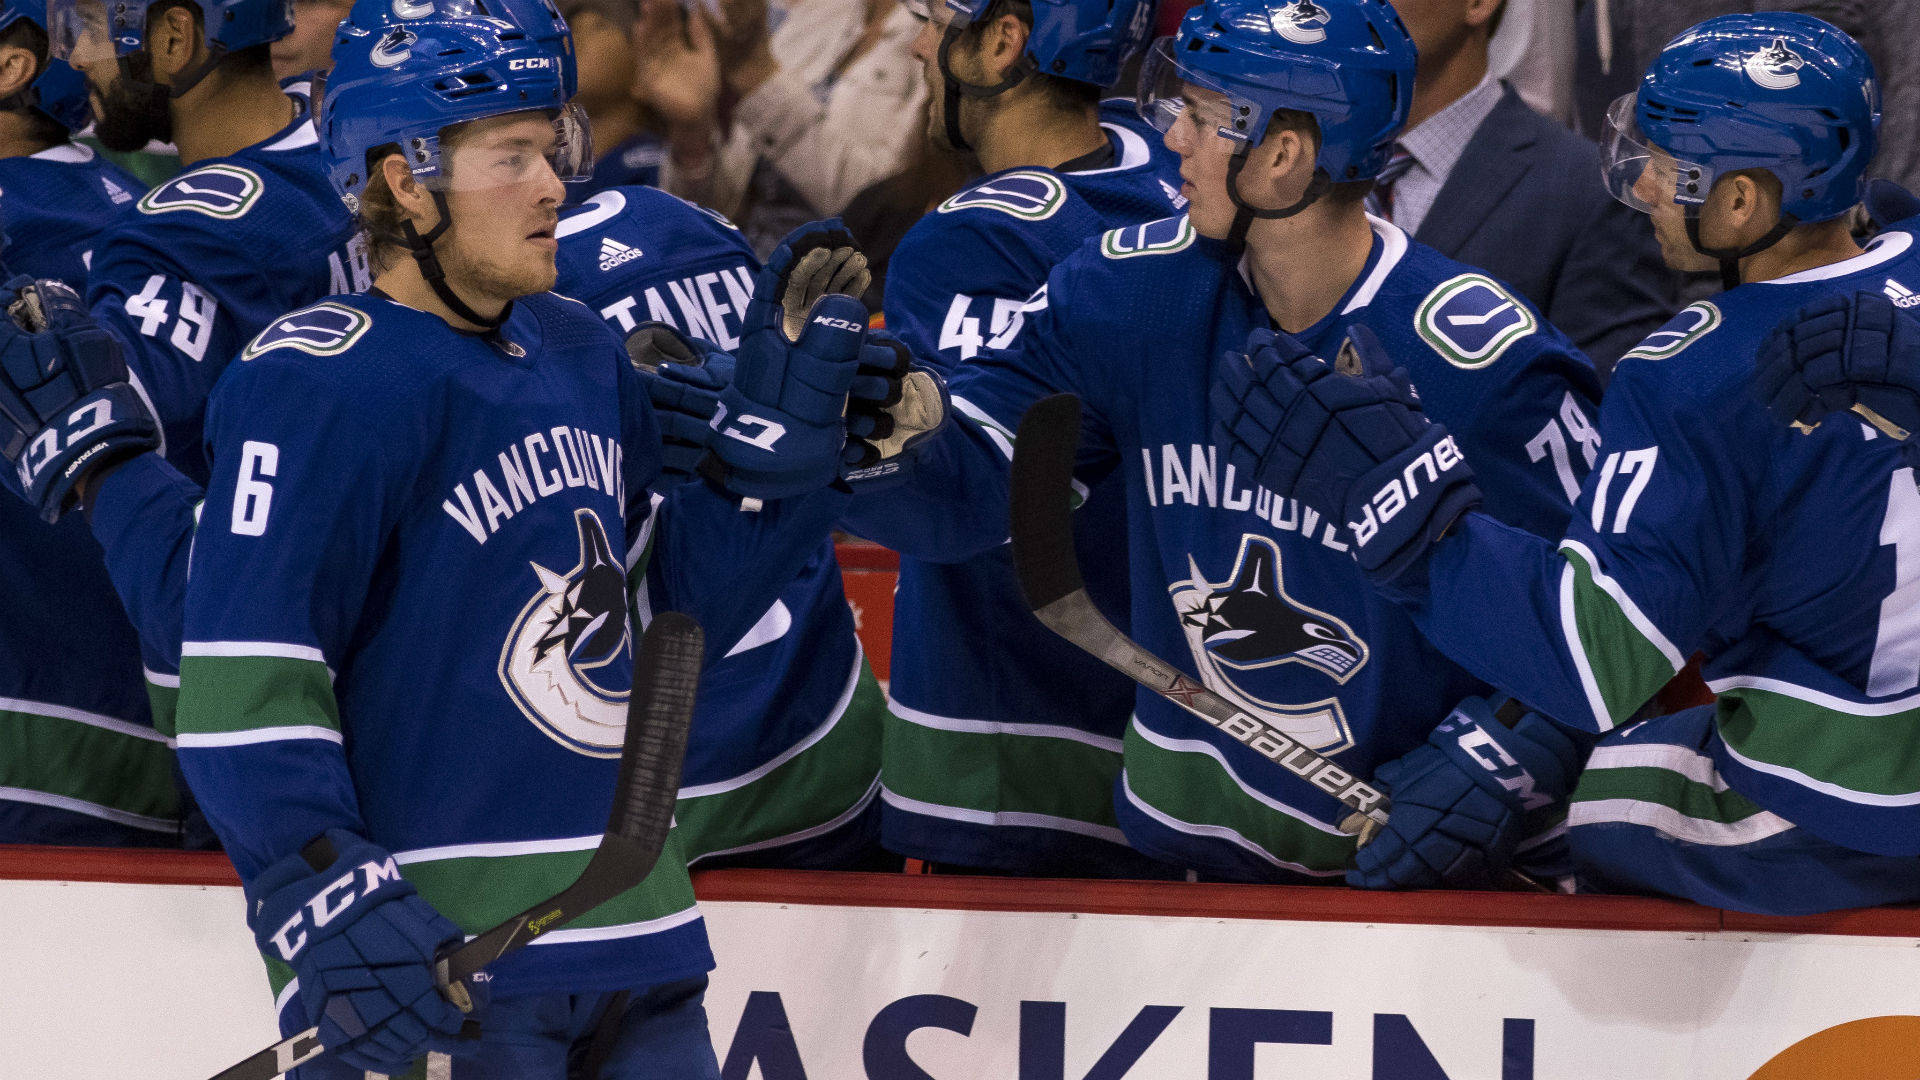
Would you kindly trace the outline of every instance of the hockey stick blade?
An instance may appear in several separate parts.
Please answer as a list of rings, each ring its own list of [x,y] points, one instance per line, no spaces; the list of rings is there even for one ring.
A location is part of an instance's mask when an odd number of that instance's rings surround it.
[[[665,845],[672,823],[703,654],[703,633],[694,619],[674,611],[656,615],[643,637],[636,656],[633,686],[613,803],[605,836],[578,878],[559,894],[488,930],[441,957],[437,973],[443,992],[464,1010],[472,1006],[460,981],[478,972],[493,961],[574,920],[640,884],[650,874]],[[270,1080],[325,1052],[316,1026],[280,1042],[215,1075],[211,1080]]]
[[[1389,800],[1382,792],[1263,721],[1248,714],[1125,636],[1099,611],[1085,591],[1072,536],[1071,480],[1079,441],[1080,403],[1074,395],[1060,394],[1037,401],[1019,422],[1011,471],[1010,512],[1012,552],[1018,580],[1029,607],[1043,624],[1095,657],[1332,796],[1354,811],[1341,826],[1364,841],[1388,820]]]

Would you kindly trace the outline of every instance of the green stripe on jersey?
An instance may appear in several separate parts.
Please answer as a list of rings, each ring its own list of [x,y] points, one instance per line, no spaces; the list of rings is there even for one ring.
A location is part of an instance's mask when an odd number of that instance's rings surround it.
[[[1595,581],[1595,568],[1581,552],[1564,545],[1559,551],[1573,569],[1572,616],[1578,639],[1566,642],[1577,663],[1590,671],[1607,715],[1603,718],[1609,727],[1620,725],[1670,680],[1677,669],[1659,645],[1641,631],[1617,600]]]
[[[433,907],[470,935],[480,933],[559,893],[576,880],[592,856],[593,849],[493,856],[454,857],[412,862],[402,855],[402,873]],[[677,831],[671,835],[654,869],[641,885],[567,923],[565,929],[575,930],[642,923],[693,908],[694,896]]]
[[[266,656],[188,656],[182,657],[177,726],[182,734],[221,734],[291,726],[321,726],[340,731],[337,705],[326,666],[318,661]]]
[[[723,789],[688,797],[684,793],[676,807],[677,831],[689,862],[712,853],[754,846],[771,846],[782,839],[834,821],[867,797],[880,770],[880,748],[884,721],[889,720],[884,694],[864,658],[853,673],[855,685],[844,709],[824,719],[817,739],[791,758],[748,780],[701,785],[702,789]]]
[[[925,803],[990,814],[1023,814],[1081,822],[1117,830],[1112,791],[1123,761],[1119,752],[1067,738],[1031,733],[1016,726],[1009,730],[952,730],[934,727],[889,714],[884,735],[882,777],[889,792]],[[1037,822],[1023,821],[1023,825],[1040,827]]]
[[[172,739],[177,733],[177,711],[180,690],[177,685],[171,686],[161,685],[149,680],[145,685],[156,731]]]
[[[1129,726],[1125,739],[1126,786],[1135,802],[1177,823],[1167,826],[1176,830],[1214,836],[1246,849],[1251,847],[1282,868],[1325,877],[1343,873],[1355,848],[1353,838],[1293,817],[1263,802],[1212,755],[1200,750],[1173,749],[1153,741],[1161,736],[1145,734],[1137,718]],[[1220,833],[1228,829],[1238,840]]]
[[[1570,800],[1574,804],[1618,800],[1630,800],[1664,805],[1690,818],[1712,823],[1731,824],[1764,812],[1763,807],[1731,789],[1717,791],[1678,772],[1653,766],[1635,766],[1618,768],[1596,767],[1582,773]]]
[[[176,822],[182,810],[173,772],[173,751],[163,742],[75,720],[29,712],[0,710],[0,786],[59,796],[120,813]]]
[[[1816,783],[1834,786],[1824,792],[1838,799],[1859,802],[1879,802],[1904,796],[1920,801],[1920,705],[1885,715],[1863,715],[1815,703],[1780,692],[1748,686],[1734,686],[1719,690],[1718,729],[1734,755],[1751,765],[1777,767],[1801,773]]]

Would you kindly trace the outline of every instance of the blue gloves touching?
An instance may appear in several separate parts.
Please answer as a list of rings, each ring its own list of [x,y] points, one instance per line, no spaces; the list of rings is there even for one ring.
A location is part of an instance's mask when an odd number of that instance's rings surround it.
[[[1210,396],[1216,441],[1227,451],[1228,461],[1280,496],[1291,497],[1345,524],[1353,540],[1355,558],[1375,580],[1391,581],[1416,563],[1455,520],[1482,501],[1471,470],[1444,426],[1428,420],[1404,370],[1392,367],[1372,332],[1356,325],[1335,366],[1327,364],[1287,334],[1254,330],[1243,353],[1228,353],[1219,363]]]
[[[1882,292],[1862,292],[1852,295],[1829,295],[1810,303],[1781,323],[1765,340],[1756,359],[1754,390],[1780,423],[1816,426],[1833,413],[1864,407],[1877,427],[1899,429],[1886,434],[1901,439],[1906,462],[1920,471],[1920,441],[1910,434],[1920,430],[1920,321]]]

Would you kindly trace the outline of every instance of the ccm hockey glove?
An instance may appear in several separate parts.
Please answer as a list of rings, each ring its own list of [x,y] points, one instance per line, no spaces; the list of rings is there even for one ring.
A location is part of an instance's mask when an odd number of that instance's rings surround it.
[[[93,321],[75,291],[60,282],[32,280],[23,276],[10,279],[0,291],[8,318],[0,319],[0,454],[12,464],[19,489],[47,523],[54,522],[73,502],[76,485],[90,472],[159,446],[158,423],[130,384],[119,344]]]
[[[249,889],[251,925],[263,954],[291,965],[298,976],[298,1005],[308,1025],[318,1025],[320,1040],[340,1062],[356,1070],[399,1076],[427,1050],[449,1051],[467,1016],[436,987],[435,961],[438,951],[461,943],[461,931],[418,896],[390,854],[351,832],[334,829],[264,871]],[[484,983],[459,982],[474,1012],[484,1006]]]
[[[1564,799],[1571,789],[1585,755],[1574,735],[1536,712],[1524,712],[1511,727],[1496,717],[1500,710],[1520,711],[1510,700],[1463,699],[1422,745],[1379,768],[1373,780],[1393,797],[1389,823],[1370,841],[1359,849],[1346,881],[1363,888],[1423,888],[1444,885],[1485,885],[1508,866],[1523,835],[1523,817],[1528,811]]]
[[[1816,300],[1782,322],[1763,343],[1756,361],[1755,390],[1772,415],[1781,423],[1816,426],[1831,414],[1861,406],[1904,433],[1902,447],[1908,463],[1920,468],[1920,441],[1911,434],[1920,431],[1920,322],[1898,309],[1890,298],[1878,292],[1861,292],[1850,296],[1834,294]]]
[[[695,478],[699,463],[707,453],[714,436],[712,421],[719,405],[720,394],[734,374],[735,359],[713,343],[683,335],[665,322],[641,323],[625,340],[630,360],[642,376],[662,434],[662,468],[653,488],[657,493]]]
[[[756,499],[791,497],[824,487],[839,479],[846,434],[845,412],[866,336],[867,309],[855,296],[871,281],[862,256],[838,220],[805,225],[782,242],[755,279],[753,297],[746,308],[735,374],[721,394],[720,407],[713,418],[712,465],[703,465],[703,470],[733,494]]]
[[[1427,420],[1404,370],[1390,367],[1375,337],[1364,327],[1355,326],[1335,366],[1329,365],[1286,334],[1254,330],[1243,353],[1227,353],[1220,363],[1210,395],[1215,435],[1231,463],[1277,494],[1295,499],[1346,524],[1355,558],[1374,579],[1389,582],[1417,563],[1453,521],[1482,501],[1470,469],[1445,427]]]
[[[847,418],[848,440],[843,459],[842,479],[869,491],[902,482],[911,475],[913,448],[933,435],[945,421],[950,406],[944,382],[937,373],[912,366],[912,354],[902,342],[883,331],[871,331],[862,349],[860,365],[852,387]]]

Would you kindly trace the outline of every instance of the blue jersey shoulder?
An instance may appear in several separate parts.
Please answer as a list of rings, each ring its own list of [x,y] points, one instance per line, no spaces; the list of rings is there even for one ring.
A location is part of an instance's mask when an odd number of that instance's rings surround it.
[[[1397,331],[1410,331],[1410,338],[1454,368],[1469,371],[1491,368],[1505,358],[1527,359],[1547,352],[1579,356],[1578,349],[1517,290],[1483,271],[1456,261],[1412,239],[1404,231],[1381,223],[1375,226],[1383,251],[1369,273],[1378,277],[1377,285],[1363,278],[1361,289],[1375,288],[1374,295],[1365,301],[1375,314],[1366,321],[1373,326],[1387,325]]]
[[[193,258],[210,256],[223,261],[243,260],[262,267],[286,268],[300,263],[299,255],[310,249],[329,250],[343,245],[351,231],[350,217],[326,175],[319,152],[317,133],[309,119],[300,118],[269,140],[223,158],[203,162],[147,192],[120,222],[114,238],[146,242],[157,250],[171,254],[190,272]]]
[[[665,321],[681,331],[731,349],[738,346],[738,334],[759,264],[745,238],[725,217],[652,187],[623,187],[601,192],[563,214],[556,233],[560,246],[556,292],[582,302],[623,336],[644,321]]]
[[[140,182],[84,144],[71,143],[28,156],[0,159],[0,215],[8,241],[4,257],[11,272],[63,281],[84,292],[91,252],[98,238],[129,210],[144,189]]]

